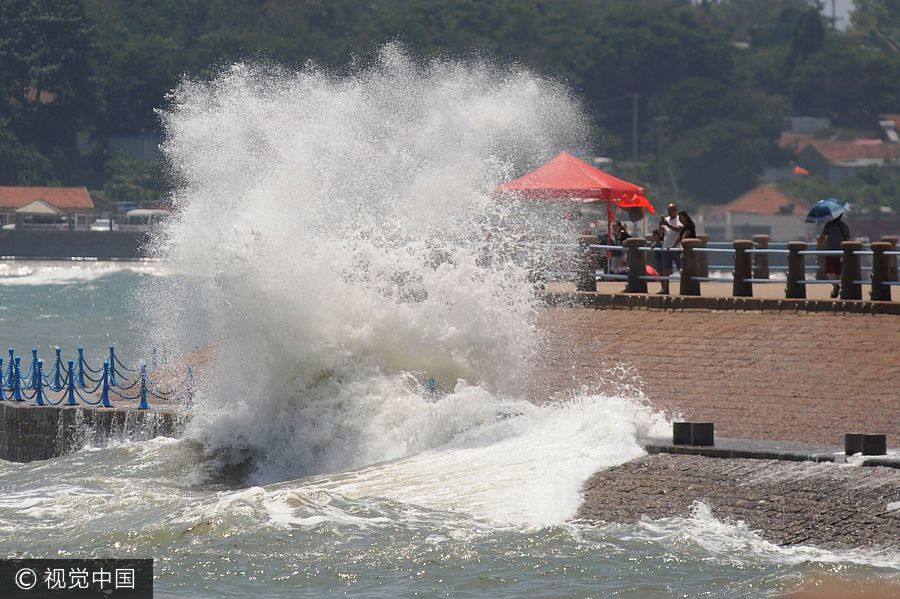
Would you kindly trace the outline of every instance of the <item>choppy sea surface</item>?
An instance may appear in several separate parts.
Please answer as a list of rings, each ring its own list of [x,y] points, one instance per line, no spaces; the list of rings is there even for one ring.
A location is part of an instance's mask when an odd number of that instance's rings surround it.
[[[630,524],[590,524],[573,520],[583,482],[592,472],[642,455],[634,436],[666,427],[664,421],[630,397],[583,396],[563,405],[539,408],[510,397],[491,399],[473,388],[458,388],[441,399],[402,397],[404,410],[418,412],[417,426],[452,429],[443,441],[393,460],[261,484],[226,482],[208,477],[208,457],[195,439],[159,439],[86,449],[65,457],[27,464],[0,462],[0,555],[7,557],[152,557],[155,561],[155,591],[158,597],[674,597],[776,597],[822,576],[898,579],[899,556],[827,551],[808,547],[780,548],[765,541],[739,523],[719,522],[699,503],[690,517]],[[0,335],[4,344],[24,347],[128,345],[135,335],[127,298],[146,278],[162,276],[157,265],[0,264]]]
[[[0,463],[0,555],[22,557],[138,557],[155,559],[155,590],[158,597],[775,597],[823,576],[897,579],[899,556],[775,547],[738,522],[719,522],[702,503],[687,517],[625,525],[577,522],[582,486],[591,474],[644,454],[636,439],[671,430],[636,388],[623,387],[608,397],[586,389],[560,403],[535,405],[523,399],[530,380],[542,376],[542,333],[532,325],[547,264],[540,240],[574,239],[578,205],[497,196],[497,185],[543,164],[563,149],[590,148],[590,123],[570,89],[513,65],[495,65],[482,58],[419,60],[394,44],[338,73],[308,65],[294,71],[265,64],[226,64],[209,81],[184,80],[161,115],[174,214],[153,233],[154,264],[60,263],[0,263],[0,343],[27,357],[34,346],[46,360],[58,344],[68,358],[80,344],[94,366],[112,343],[126,364],[149,359],[153,348],[175,357],[202,346],[209,361],[197,371],[194,407],[184,437],[90,447],[65,457],[27,464]]]

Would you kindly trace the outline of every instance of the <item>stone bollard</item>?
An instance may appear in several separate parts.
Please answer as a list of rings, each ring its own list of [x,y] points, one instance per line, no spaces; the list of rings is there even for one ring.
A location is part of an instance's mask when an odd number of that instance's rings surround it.
[[[861,241],[851,240],[849,241],[843,241],[841,245],[844,253],[842,264],[840,296],[841,300],[861,300],[862,296],[861,285],[856,282],[861,280],[861,265],[860,256],[853,253],[862,249],[862,245]]]
[[[786,298],[799,299],[806,299],[806,285],[800,282],[805,280],[805,257],[799,253],[807,250],[808,243],[800,241],[792,241],[787,243],[788,255],[788,266],[786,286]]]
[[[888,270],[889,268],[890,281],[896,281],[900,280],[900,271],[898,271],[898,256],[889,256]],[[891,247],[890,251],[895,251],[898,247],[898,243],[900,243],[900,238],[893,236],[883,236],[881,241],[890,243],[892,247]]]
[[[734,256],[733,287],[733,297],[753,297],[753,287],[751,282],[747,281],[752,276],[751,255],[746,252],[753,247],[753,242],[749,240],[735,240],[733,244],[735,252]]]
[[[701,277],[708,278],[709,276],[709,255],[704,252],[697,252],[698,266],[697,274]],[[701,234],[697,236],[701,243],[699,247],[704,248],[708,248],[709,234]]]
[[[882,434],[847,433],[845,436],[845,456],[851,456],[856,454],[869,455],[886,455],[886,435]]]
[[[815,280],[827,280],[827,274],[825,270],[825,264],[826,256],[822,255],[816,255],[817,262],[817,266]],[[817,238],[816,249],[818,251],[827,249],[827,241],[822,239]]]
[[[769,258],[769,254],[753,254],[753,278],[758,279],[770,279]],[[755,249],[768,249],[769,245],[770,235],[754,235],[753,238]]]
[[[683,296],[697,296],[701,295],[701,288],[700,281],[694,278],[698,276],[698,257],[700,253],[693,251],[702,244],[701,239],[689,238],[682,241],[682,267],[679,293]]]
[[[646,268],[645,253],[639,249],[647,245],[644,239],[632,237],[624,241],[623,245],[627,250],[627,281],[625,291],[627,293],[647,293],[647,279],[640,278],[646,274]]]
[[[872,264],[870,299],[874,301],[891,301],[891,287],[883,283],[890,281],[890,260],[891,256],[887,256],[883,253],[892,249],[891,243],[882,241],[883,242],[871,242],[871,249],[873,253]]]
[[[596,249],[589,247],[600,243],[598,237],[593,235],[582,235],[579,239],[579,243],[578,270],[576,282],[576,291],[596,292],[596,272],[599,267],[599,254]]]
[[[673,445],[714,446],[714,423],[710,422],[673,422]]]

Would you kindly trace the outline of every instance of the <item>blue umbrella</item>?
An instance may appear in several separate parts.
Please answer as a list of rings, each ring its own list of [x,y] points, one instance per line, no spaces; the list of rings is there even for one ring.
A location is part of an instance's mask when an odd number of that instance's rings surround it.
[[[835,198],[827,198],[818,201],[810,210],[806,218],[806,222],[813,223],[821,223],[831,221],[850,210],[849,204],[841,201]]]

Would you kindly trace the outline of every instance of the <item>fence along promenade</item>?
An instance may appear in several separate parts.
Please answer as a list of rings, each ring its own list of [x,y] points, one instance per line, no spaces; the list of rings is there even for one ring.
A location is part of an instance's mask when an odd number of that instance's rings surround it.
[[[663,249],[647,247],[646,239],[629,238],[620,246],[598,244],[596,236],[585,235],[580,238],[581,258],[575,287],[579,291],[596,291],[596,280],[620,280],[626,282],[625,293],[648,293],[647,281],[679,281],[679,295],[700,296],[702,282],[731,282],[733,297],[753,297],[753,284],[785,284],[785,297],[791,299],[806,299],[806,285],[840,283],[840,300],[862,300],[862,285],[871,285],[870,297],[871,301],[892,301],[891,288],[899,285],[897,238],[885,237],[882,241],[872,242],[867,251],[859,240],[843,241],[841,250],[809,249],[807,242],[797,241],[770,244],[768,235],[758,235],[752,240],[736,240],[732,242],[708,243],[705,238],[684,239],[682,248],[671,250],[681,252],[682,267],[681,276],[646,275],[646,256]],[[601,252],[625,251],[627,255],[627,274],[606,273],[599,269]],[[843,256],[841,281],[825,279],[824,258],[833,255]],[[710,255],[733,257],[732,265],[709,265]],[[786,266],[770,266],[770,257],[786,258]],[[786,270],[786,279],[771,279],[771,270]],[[731,276],[710,276],[710,272],[724,271],[731,268]],[[817,257],[817,265],[806,265],[806,256]],[[815,269],[816,278],[807,278],[807,271]],[[869,280],[863,280],[863,270],[869,273]],[[863,267],[863,258],[872,263]]]
[[[186,408],[191,408],[194,391],[193,371],[191,365],[187,365],[185,378],[166,391],[148,376],[147,363],[141,363],[138,369],[127,367],[116,355],[114,346],[110,346],[108,355],[100,368],[94,368],[85,361],[83,347],[78,347],[77,360],[69,360],[63,365],[60,348],[55,346],[55,357],[53,366],[49,373],[45,373],[43,360],[39,359],[37,347],[31,350],[32,356],[27,372],[22,373],[21,356],[16,356],[14,348],[9,348],[7,365],[4,370],[4,359],[0,357],[0,401],[24,402],[32,401],[34,406],[86,406],[98,408],[114,408],[113,401],[136,401],[138,410],[150,410],[149,398],[167,402],[181,401]],[[156,353],[154,349],[152,363],[156,367]]]

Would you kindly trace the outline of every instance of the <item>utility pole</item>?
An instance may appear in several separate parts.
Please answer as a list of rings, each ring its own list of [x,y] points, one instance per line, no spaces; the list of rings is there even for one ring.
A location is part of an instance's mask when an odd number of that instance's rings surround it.
[[[632,137],[632,176],[636,176],[637,172],[637,156],[638,152],[637,148],[638,126],[638,99],[641,95],[638,93],[632,93],[633,105]]]
[[[836,15],[836,0],[831,0],[832,15],[831,19],[832,23],[832,29],[836,31],[836,24],[837,20]]]
[[[657,141],[656,157],[658,170],[657,175],[657,184],[659,189],[660,197],[658,198],[661,202],[665,200],[664,195],[665,186],[664,181],[665,177],[664,172],[663,148],[665,135],[667,131],[669,116],[662,115],[653,118],[656,127]]]

